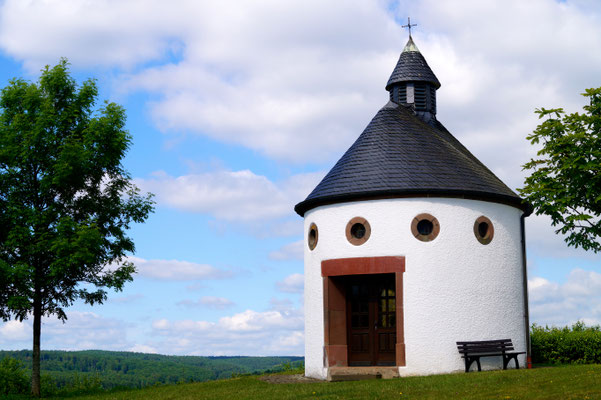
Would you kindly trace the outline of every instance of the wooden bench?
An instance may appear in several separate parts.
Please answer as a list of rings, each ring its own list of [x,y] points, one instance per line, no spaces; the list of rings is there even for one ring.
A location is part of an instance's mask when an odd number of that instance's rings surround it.
[[[511,339],[502,339],[498,340],[474,341],[464,341],[456,342],[459,352],[465,360],[465,371],[468,372],[472,363],[476,361],[478,367],[478,371],[481,371],[480,357],[498,356],[502,356],[503,360],[503,370],[507,369],[507,366],[511,359],[515,359],[516,369],[519,369],[519,363],[517,357],[520,354],[525,354],[525,352],[515,352]]]

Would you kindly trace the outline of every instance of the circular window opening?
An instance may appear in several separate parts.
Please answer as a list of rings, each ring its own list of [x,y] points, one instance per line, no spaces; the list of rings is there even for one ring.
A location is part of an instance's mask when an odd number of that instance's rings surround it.
[[[318,231],[317,227],[315,223],[312,223],[309,230],[308,235],[308,245],[310,250],[314,250],[316,246],[318,241]]]
[[[346,235],[347,239],[351,244],[356,245],[360,245],[364,243],[368,240],[370,236],[371,230],[370,226],[366,219],[359,217],[355,217],[348,222],[346,229]]]
[[[433,223],[430,221],[425,219],[418,222],[417,227],[418,232],[420,235],[424,235],[426,236],[431,234],[434,228]]]
[[[474,224],[474,233],[477,239],[480,243],[485,245],[490,243],[492,241],[494,234],[494,228],[492,222],[488,218],[484,216],[479,216],[481,217],[477,218]]]
[[[364,225],[360,223],[355,223],[351,228],[351,236],[357,239],[361,239],[365,236],[366,230]]]
[[[433,216],[429,214],[423,213],[425,214],[420,214],[413,219],[411,226],[412,233],[417,239],[421,241],[428,242],[434,240],[438,235],[440,231],[440,226],[438,220]]]
[[[490,225],[488,223],[484,222],[480,222],[478,225],[478,232],[479,236],[484,237],[488,234],[489,229]]]

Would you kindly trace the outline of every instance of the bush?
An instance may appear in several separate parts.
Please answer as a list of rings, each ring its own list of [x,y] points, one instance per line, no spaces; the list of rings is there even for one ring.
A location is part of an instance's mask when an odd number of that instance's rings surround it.
[[[534,363],[547,364],[584,364],[601,363],[601,327],[597,325],[588,327],[580,321],[569,327],[543,327],[533,324],[531,334],[532,357]]]
[[[13,394],[26,394],[29,390],[29,383],[27,374],[22,363],[14,358],[10,357],[7,357],[0,360],[0,394],[4,395]]]

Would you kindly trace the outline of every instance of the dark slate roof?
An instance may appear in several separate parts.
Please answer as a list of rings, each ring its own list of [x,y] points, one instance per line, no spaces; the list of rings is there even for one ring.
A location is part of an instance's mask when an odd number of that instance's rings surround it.
[[[390,102],[379,111],[356,141],[304,201],[296,205],[295,211],[302,216],[306,211],[321,205],[367,199],[402,197],[462,197],[503,203],[527,210],[521,199],[475,157],[435,119],[429,124],[419,119],[410,107]]]
[[[396,66],[389,79],[386,86],[386,90],[389,90],[393,84],[401,82],[413,82],[418,81],[431,83],[438,89],[441,85],[437,78],[428,65],[425,59],[417,48],[411,37],[410,38],[400,56]]]

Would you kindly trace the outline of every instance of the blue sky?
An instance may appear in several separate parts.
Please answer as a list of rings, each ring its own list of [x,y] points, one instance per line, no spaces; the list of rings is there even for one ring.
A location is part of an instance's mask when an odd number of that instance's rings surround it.
[[[408,37],[401,27],[409,14],[417,27],[412,31],[416,43],[443,85],[438,92],[438,119],[511,188],[521,187],[524,175],[520,166],[537,151],[524,139],[537,125],[534,108],[562,106],[576,112],[585,104],[579,94],[587,87],[601,87],[601,3],[594,1],[457,1],[261,0],[219,1],[53,0],[24,2],[15,0],[0,3],[0,83],[3,87],[12,76],[36,80],[42,67],[67,56],[76,79],[97,78],[101,97],[124,105],[134,143],[124,163],[141,189],[155,193],[158,207],[147,223],[132,228],[137,250],[133,258],[140,272],[122,293],[111,293],[105,305],[92,307],[77,303],[70,308],[66,325],[47,317],[42,328],[43,349],[106,349],[206,355],[303,355],[302,220],[291,208],[306,196],[358,136],[388,97],[384,86]],[[567,248],[543,217],[529,217],[527,227],[532,321],[542,324],[567,324],[579,319],[601,324],[601,267],[598,255]],[[31,348],[30,321],[0,323],[0,349]]]

